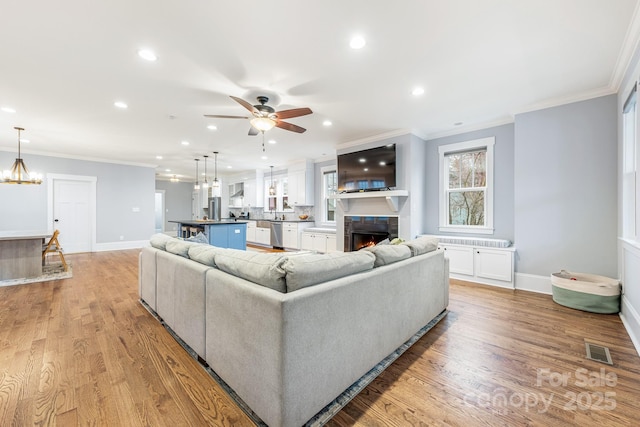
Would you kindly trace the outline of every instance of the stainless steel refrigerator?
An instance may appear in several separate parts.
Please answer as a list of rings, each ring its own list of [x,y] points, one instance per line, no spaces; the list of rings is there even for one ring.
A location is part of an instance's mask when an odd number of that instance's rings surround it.
[[[208,211],[209,215],[209,220],[214,220],[218,221],[221,220],[221,197],[210,197],[209,200],[209,207]]]

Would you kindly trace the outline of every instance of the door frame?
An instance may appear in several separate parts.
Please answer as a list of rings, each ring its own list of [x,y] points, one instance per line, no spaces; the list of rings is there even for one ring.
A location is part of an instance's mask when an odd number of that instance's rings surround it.
[[[162,226],[161,231],[163,234],[166,230],[165,229],[165,224],[166,218],[165,220],[166,202],[166,191],[163,189],[156,189],[154,194],[158,194],[158,193],[162,194],[162,208],[161,206],[162,212]],[[154,228],[155,230],[155,225]]]
[[[89,222],[91,229],[90,236],[91,234],[90,251],[95,253],[96,243],[96,209],[97,201],[96,190],[97,176],[86,176],[62,174],[47,173],[47,216],[48,232],[53,233],[54,209],[54,181],[58,180],[86,182],[90,184],[89,205]]]

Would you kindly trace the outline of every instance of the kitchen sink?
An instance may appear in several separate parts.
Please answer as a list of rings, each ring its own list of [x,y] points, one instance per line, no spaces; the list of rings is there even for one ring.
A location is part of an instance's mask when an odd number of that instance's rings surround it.
[[[271,228],[271,221],[267,220],[259,220],[257,221],[256,222],[256,227],[261,228]]]

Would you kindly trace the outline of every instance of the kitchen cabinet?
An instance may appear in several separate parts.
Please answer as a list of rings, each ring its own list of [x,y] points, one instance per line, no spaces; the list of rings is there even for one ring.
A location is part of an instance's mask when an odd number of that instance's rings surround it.
[[[453,278],[502,287],[515,288],[514,259],[515,248],[511,247],[505,248],[499,248],[441,243],[437,247],[444,250],[445,256],[449,259],[450,275]]]
[[[325,253],[337,251],[336,244],[336,235],[330,233],[308,232],[303,232],[301,235],[301,249],[315,251]]]
[[[291,165],[288,169],[288,203],[292,208],[296,206],[314,206],[314,165],[312,161],[306,161]]]
[[[256,242],[256,222],[254,221],[249,220],[247,223],[247,228],[246,232],[247,238],[246,236],[247,242]]]
[[[255,243],[257,243],[263,245],[270,245],[271,243],[271,235],[270,237],[271,232],[270,228],[266,228],[256,227],[256,232]]]
[[[283,222],[283,247],[291,249],[301,249],[301,233],[307,228],[315,224],[312,222]]]

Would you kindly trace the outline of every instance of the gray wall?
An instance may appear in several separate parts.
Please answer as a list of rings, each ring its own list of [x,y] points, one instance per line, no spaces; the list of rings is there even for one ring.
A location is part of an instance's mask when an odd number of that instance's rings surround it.
[[[119,236],[125,236],[124,241],[133,241],[148,240],[154,229],[154,190],[155,172],[153,168],[25,154],[21,156],[30,170],[42,173],[46,180],[40,185],[12,185],[0,184],[0,231],[23,230],[52,230],[52,225],[47,223],[48,200],[46,174],[60,174],[96,177],[96,244],[104,243],[121,242]],[[15,159],[16,153],[0,151],[0,169],[8,169]],[[133,207],[139,208],[139,212],[132,212]]]
[[[160,190],[165,190],[165,231],[177,231],[177,224],[168,222],[171,220],[188,220],[192,219],[192,209],[193,183],[181,182],[174,183],[169,181],[165,181],[155,180],[155,189]]]
[[[439,234],[439,161],[438,146],[473,140],[488,137],[495,137],[494,158],[494,226],[495,231],[493,235],[475,235],[481,237],[506,239],[514,242],[514,124],[499,126],[437,139],[429,140],[426,146],[426,160],[424,176],[427,203],[425,209],[423,225],[426,234]],[[475,236],[465,232],[464,236]]]
[[[562,269],[617,277],[617,142],[616,95],[611,95],[590,100],[517,115],[515,122],[514,188],[515,192],[515,241],[517,249],[517,272],[547,276],[551,273]]]

